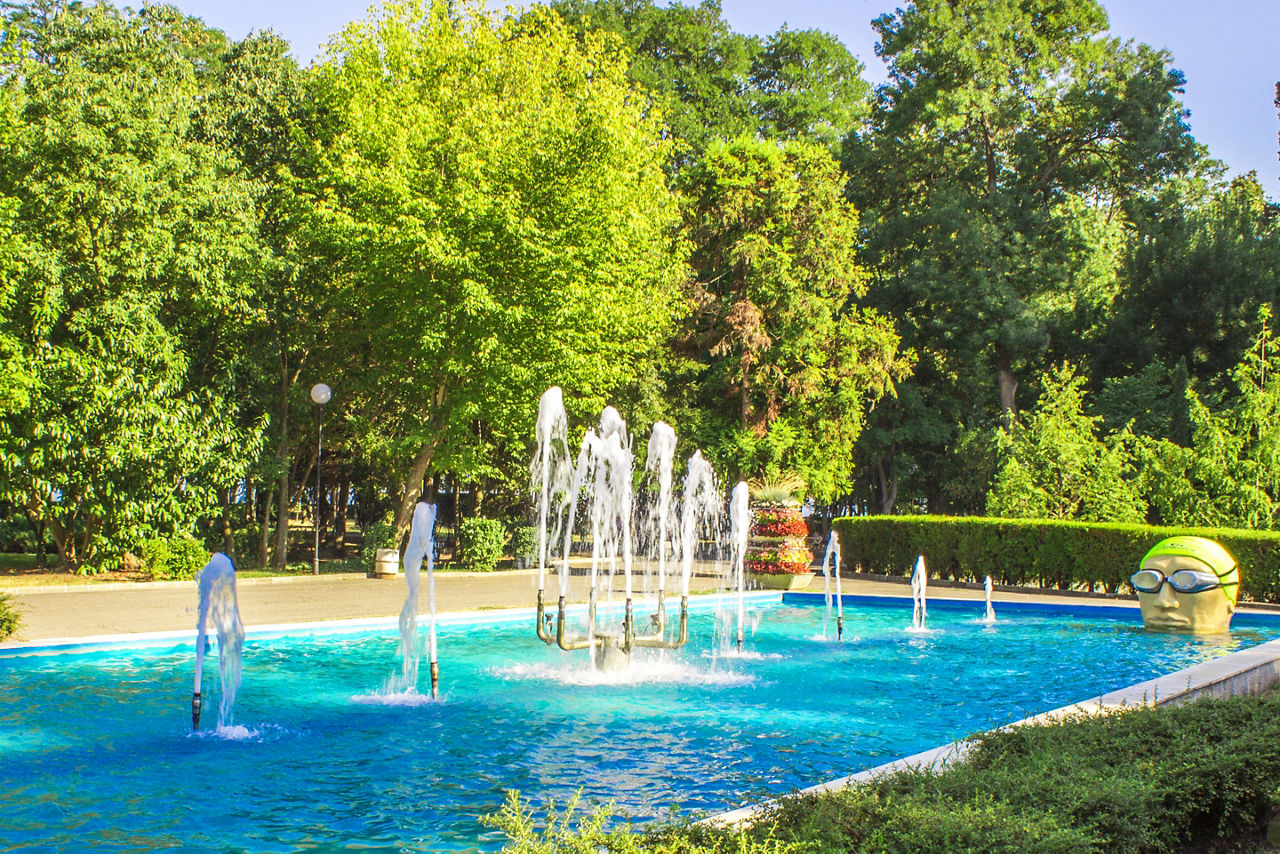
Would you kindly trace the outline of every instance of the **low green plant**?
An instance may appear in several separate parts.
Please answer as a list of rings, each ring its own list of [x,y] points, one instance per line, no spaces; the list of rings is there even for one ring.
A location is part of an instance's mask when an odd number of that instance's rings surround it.
[[[8,593],[0,592],[0,641],[6,640],[16,632],[21,620],[20,612],[14,599]]]
[[[538,545],[536,528],[529,526],[518,526],[511,529],[511,535],[508,547],[511,555],[517,562],[526,565],[531,565],[536,562]]]
[[[192,580],[209,560],[209,553],[190,535],[179,533],[164,537],[155,537],[144,542],[142,546],[142,572],[154,580]]]
[[[379,521],[365,525],[362,535],[361,562],[365,570],[370,572],[376,570],[376,552],[380,549],[397,547],[394,524],[384,521]]]
[[[468,571],[488,572],[493,571],[501,557],[506,537],[503,525],[496,520],[472,517],[461,520],[458,526],[458,537],[461,565]]]
[[[771,839],[758,839],[744,832],[689,825],[679,825],[654,831],[635,831],[626,825],[618,826],[612,804],[597,806],[579,815],[580,794],[573,796],[562,811],[557,811],[553,802],[547,805],[545,823],[540,828],[535,810],[522,801],[517,792],[508,791],[506,802],[499,812],[482,817],[481,822],[502,831],[509,840],[502,850],[508,854],[794,854],[808,849]]]

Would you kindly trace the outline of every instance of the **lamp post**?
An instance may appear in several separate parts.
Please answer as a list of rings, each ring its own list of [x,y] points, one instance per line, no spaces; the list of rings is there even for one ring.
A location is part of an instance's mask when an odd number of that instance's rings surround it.
[[[313,558],[313,575],[320,575],[319,562],[321,497],[321,474],[320,470],[322,451],[323,407],[331,398],[332,393],[330,387],[323,383],[317,383],[310,389],[310,396],[313,402],[319,406],[317,437],[316,480],[316,492],[313,525],[315,534]]]

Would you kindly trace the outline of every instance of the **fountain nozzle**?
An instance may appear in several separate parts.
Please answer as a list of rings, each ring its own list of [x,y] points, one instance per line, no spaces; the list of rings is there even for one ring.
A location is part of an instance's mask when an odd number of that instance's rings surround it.
[[[202,696],[200,692],[193,692],[191,710],[192,708],[192,725],[193,731],[198,731],[202,708]]]
[[[438,695],[439,669],[438,662],[432,661],[430,664],[430,672],[431,694],[432,699],[437,699]]]

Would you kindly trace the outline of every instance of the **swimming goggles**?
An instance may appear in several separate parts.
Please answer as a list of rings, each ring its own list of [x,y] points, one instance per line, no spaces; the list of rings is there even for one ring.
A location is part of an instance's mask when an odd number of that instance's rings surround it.
[[[1130,583],[1139,592],[1154,594],[1159,592],[1166,581],[1172,589],[1180,593],[1195,593],[1238,584],[1238,581],[1224,582],[1215,573],[1186,569],[1177,570],[1168,576],[1157,570],[1144,569],[1131,576]]]

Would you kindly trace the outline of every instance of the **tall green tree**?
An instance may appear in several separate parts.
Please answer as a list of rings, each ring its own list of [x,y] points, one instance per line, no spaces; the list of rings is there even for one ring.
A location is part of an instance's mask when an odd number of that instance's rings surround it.
[[[1123,201],[1149,191],[1191,163],[1197,152],[1177,97],[1183,80],[1164,53],[1104,36],[1108,19],[1095,0],[920,0],[874,22],[890,79],[879,91],[867,132],[851,135],[845,153],[851,196],[867,222],[867,260],[876,270],[870,297],[896,320],[907,344],[918,349],[944,383],[917,396],[926,411],[947,412],[952,425],[943,441],[951,445],[962,424],[977,425],[1014,414],[1020,381],[1036,387],[1045,363],[1072,353],[1083,327],[1091,325],[1113,297],[1124,233]],[[945,446],[906,448],[900,437],[872,435],[878,446],[921,461],[945,453]],[[922,468],[933,476],[944,467],[930,464]]]
[[[805,478],[814,493],[826,501],[847,487],[853,450],[868,404],[890,393],[907,368],[890,322],[857,304],[865,289],[865,272],[856,257],[858,214],[844,198],[842,177],[835,159],[820,145],[798,141],[782,144],[743,137],[733,142],[712,144],[703,159],[683,172],[680,186],[687,198],[685,218],[696,276],[695,297],[698,308],[685,343],[697,351],[696,405],[715,413],[700,439],[719,446],[721,460],[742,478],[792,470]]]
[[[836,37],[820,31],[782,29],[766,39],[735,33],[724,18],[720,0],[704,0],[696,5],[659,4],[652,0],[557,0],[549,5],[579,32],[601,29],[619,34],[630,50],[629,79],[658,99],[673,134],[686,145],[681,162],[696,159],[714,140],[731,140],[748,133],[779,139],[810,139],[836,150],[845,134],[865,118],[869,108],[870,85],[862,78],[864,67]]]
[[[1189,379],[1208,392],[1230,390],[1232,373],[1261,330],[1258,305],[1275,305],[1280,297],[1280,207],[1267,201],[1256,176],[1246,174],[1223,185],[1205,185],[1200,180],[1176,182],[1147,203],[1131,205],[1133,226],[1121,272],[1121,286],[1105,328],[1095,336],[1094,369],[1100,377],[1121,378],[1141,372],[1151,365],[1163,366],[1167,372],[1183,359]],[[1180,388],[1173,393],[1179,404],[1183,398]]]
[[[334,43],[331,56],[318,70],[319,96],[326,118],[323,218],[328,238],[346,263],[335,284],[350,312],[336,332],[350,342],[349,370],[340,380],[352,399],[353,429],[369,454],[395,460],[401,476],[397,525],[403,531],[429,472],[483,475],[495,448],[524,445],[532,434],[538,396],[550,384],[560,384],[576,414],[598,413],[611,391],[636,374],[685,308],[678,289],[683,267],[674,236],[678,213],[662,172],[669,148],[650,102],[628,82],[624,48],[615,35],[591,34],[579,41],[551,12],[534,10],[518,19],[496,22],[474,7],[441,2],[391,5],[378,20],[349,27]]]
[[[1158,522],[1170,525],[1274,529],[1280,521],[1280,352],[1270,330],[1270,309],[1263,308],[1259,315],[1260,331],[1232,374],[1234,393],[1216,411],[1192,389],[1186,392],[1192,435],[1190,443],[1182,445],[1166,439],[1147,440],[1142,447],[1142,478]]]
[[[1099,435],[1100,417],[1085,414],[1085,377],[1079,376],[1071,365],[1064,364],[1045,378],[1044,390],[1033,411],[1020,416],[1007,428],[998,428],[999,465],[985,508],[990,515],[1014,518],[1070,519],[1097,522],[1144,522],[1147,506],[1140,493],[1132,447],[1132,436],[1125,431],[1106,438]]]
[[[212,502],[217,485],[235,477],[253,441],[234,429],[234,413],[201,379],[191,356],[196,337],[183,334],[207,327],[214,316],[231,314],[244,292],[233,271],[246,254],[252,191],[232,176],[233,165],[220,150],[191,138],[192,120],[201,98],[196,66],[186,52],[194,25],[166,6],[122,13],[111,6],[70,6],[53,14],[10,14],[4,41],[23,46],[3,75],[18,96],[18,124],[0,155],[0,198],[16,199],[19,252],[16,285],[5,323],[31,375],[26,407],[0,414],[0,494],[48,524],[66,567],[107,566],[150,533],[189,529]]]

